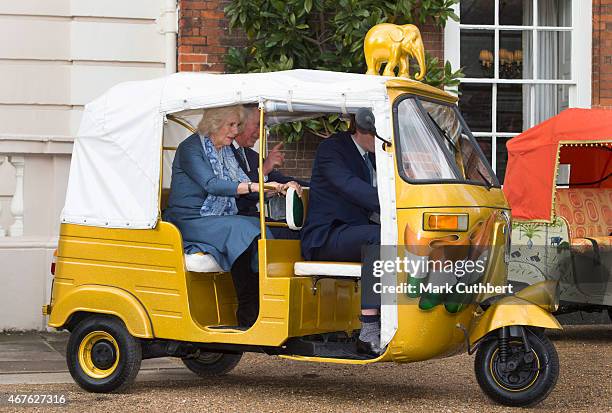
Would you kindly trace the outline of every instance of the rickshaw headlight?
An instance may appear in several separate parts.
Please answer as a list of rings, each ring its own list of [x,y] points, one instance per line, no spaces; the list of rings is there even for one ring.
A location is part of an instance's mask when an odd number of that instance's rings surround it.
[[[424,213],[423,220],[424,230],[433,231],[457,231],[464,232],[468,230],[468,214],[458,214],[436,213]]]

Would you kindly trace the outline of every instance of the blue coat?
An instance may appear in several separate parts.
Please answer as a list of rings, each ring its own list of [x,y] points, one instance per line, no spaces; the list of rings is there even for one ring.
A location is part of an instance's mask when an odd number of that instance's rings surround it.
[[[212,254],[221,267],[226,271],[230,269],[234,262],[251,244],[260,234],[259,219],[252,217],[235,215],[221,216],[200,216],[200,209],[208,194],[224,196],[236,196],[239,183],[221,179],[216,177],[209,159],[205,154],[198,134],[194,134],[183,141],[177,148],[172,167],[172,179],[168,205],[163,214],[164,220],[171,222],[177,226],[182,235],[184,248],[187,253],[192,253],[200,251]],[[272,234],[268,233],[268,237],[272,238]]]
[[[172,167],[172,177],[171,188],[167,209],[195,210],[199,211],[209,192],[216,195],[236,196],[239,182],[233,182],[220,179],[215,176],[210,161],[204,152],[200,138],[198,134],[193,134],[184,140],[177,148]]]
[[[366,164],[349,133],[342,131],[323,141],[319,146],[315,158],[310,186],[310,192],[307,219],[301,232],[301,244],[302,254],[306,260],[312,259],[312,250],[323,245],[332,229],[337,226],[345,224],[352,225],[366,225],[370,223],[369,218],[373,212],[379,212],[380,208],[377,191],[369,182],[369,172]],[[373,157],[369,156],[373,163]]]

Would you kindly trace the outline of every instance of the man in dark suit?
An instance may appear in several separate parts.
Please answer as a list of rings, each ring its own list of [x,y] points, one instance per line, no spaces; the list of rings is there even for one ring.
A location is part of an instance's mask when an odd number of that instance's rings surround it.
[[[310,187],[309,210],[301,235],[302,254],[307,260],[328,261],[344,261],[363,262],[361,278],[362,296],[362,310],[361,314],[362,328],[356,347],[359,352],[375,355],[380,352],[380,298],[373,292],[374,280],[372,268],[374,259],[371,246],[380,245],[379,203],[376,182],[375,160],[373,155],[375,140],[374,116],[369,109],[361,108],[355,116],[354,125],[354,133],[344,132],[337,133],[324,141],[319,145],[314,163]],[[369,251],[363,260],[361,249],[365,247]]]
[[[259,137],[260,119],[257,107],[246,107],[244,116],[242,130],[235,138],[231,147],[238,163],[243,170],[253,182],[258,182],[259,154],[252,149]],[[284,162],[284,155],[281,150],[283,143],[279,143],[268,153],[263,165],[263,173],[268,181],[282,183],[292,183],[294,187],[308,186],[309,182],[286,176],[275,169],[282,166]],[[257,205],[259,201],[259,195],[255,193],[241,196],[237,200],[238,213],[241,215],[254,216],[259,216]],[[286,228],[272,227],[271,230],[276,238],[289,239],[298,239],[299,235],[297,231],[292,231]]]

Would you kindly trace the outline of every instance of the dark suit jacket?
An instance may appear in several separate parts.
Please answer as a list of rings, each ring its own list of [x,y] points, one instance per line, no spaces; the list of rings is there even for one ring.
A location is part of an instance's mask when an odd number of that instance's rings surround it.
[[[380,212],[378,196],[376,188],[369,183],[369,172],[366,164],[349,133],[345,132],[340,132],[323,141],[319,146],[316,154],[311,181],[307,219],[301,232],[301,241],[302,254],[307,260],[312,258],[312,250],[323,245],[332,229],[342,224],[355,225],[365,225],[370,224],[369,218],[372,212]],[[370,153],[370,158],[375,166],[374,157]]]
[[[232,150],[237,161],[240,166],[252,182],[258,182],[258,176],[259,156],[257,152],[250,148],[244,148],[246,157],[250,168],[250,173],[248,170],[241,155],[235,147],[231,145]],[[256,206],[259,200],[259,195],[255,193],[241,196],[237,200],[237,205],[240,215],[259,215]],[[296,181],[302,186],[309,186],[309,182],[301,180],[288,176],[284,175],[278,171],[272,170],[268,176],[268,181],[282,183],[286,183],[292,181]]]

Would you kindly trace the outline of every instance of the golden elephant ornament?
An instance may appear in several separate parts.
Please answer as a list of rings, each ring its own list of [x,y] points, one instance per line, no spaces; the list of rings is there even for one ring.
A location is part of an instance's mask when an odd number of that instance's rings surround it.
[[[364,51],[368,70],[366,74],[379,75],[382,64],[387,62],[383,73],[384,76],[395,76],[395,69],[399,66],[398,76],[409,78],[409,57],[413,57],[417,62],[419,66],[419,71],[415,76],[415,80],[422,80],[426,72],[425,52],[419,28],[412,24],[400,25],[386,23],[375,25],[370,29],[366,35],[364,41]]]

